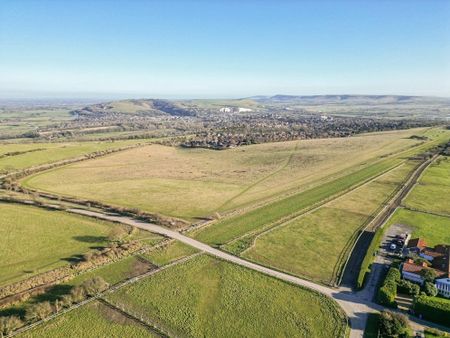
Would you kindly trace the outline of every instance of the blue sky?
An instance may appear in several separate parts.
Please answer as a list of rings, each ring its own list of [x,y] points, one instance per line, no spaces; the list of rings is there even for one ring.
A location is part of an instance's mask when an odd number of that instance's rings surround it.
[[[263,94],[402,94],[450,96],[450,1],[439,0],[323,1],[211,1],[80,0],[76,1],[38,0],[1,0],[0,5],[0,97],[64,96],[204,98],[217,97],[240,97]]]

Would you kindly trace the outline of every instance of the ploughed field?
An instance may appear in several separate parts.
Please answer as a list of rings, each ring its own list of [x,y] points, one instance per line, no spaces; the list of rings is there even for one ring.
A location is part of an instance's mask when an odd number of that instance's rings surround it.
[[[23,185],[58,194],[74,196],[101,201],[116,205],[138,208],[144,210],[182,218],[189,220],[248,206],[278,197],[284,194],[304,191],[368,167],[379,160],[423,143],[419,140],[409,138],[413,135],[428,133],[425,129],[372,133],[349,138],[319,139],[263,144],[241,147],[224,151],[215,151],[203,149],[189,149],[152,145],[129,150],[99,158],[70,165],[34,175],[24,180]],[[386,169],[381,167],[373,171]]]
[[[92,248],[105,245],[107,236],[113,225],[107,222],[97,220],[60,211],[50,211],[35,207],[0,202],[0,285],[8,284],[21,279],[67,264]]]

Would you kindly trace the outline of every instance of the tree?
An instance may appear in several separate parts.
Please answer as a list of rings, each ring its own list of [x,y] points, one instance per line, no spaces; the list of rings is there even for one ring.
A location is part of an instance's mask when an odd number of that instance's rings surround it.
[[[433,282],[426,281],[424,284],[423,288],[426,295],[434,297],[438,294],[438,291],[436,287]]]
[[[25,314],[25,318],[30,321],[36,320],[40,320],[44,319],[50,315],[53,311],[52,310],[51,304],[47,301],[45,302],[34,304],[32,305],[27,308]]]
[[[23,324],[22,320],[16,316],[10,316],[6,317],[0,317],[0,337],[3,337],[3,335],[8,335],[14,331],[24,325]]]
[[[392,338],[399,338],[408,337],[409,327],[407,318],[404,315],[390,312],[388,311],[383,311],[380,315],[379,328],[381,337]]]
[[[109,285],[102,277],[98,276],[94,277],[94,278],[87,280],[82,283],[82,287],[84,288],[86,294],[90,296],[93,296],[101,292],[106,290],[109,286]]]
[[[423,269],[420,273],[425,282],[434,282],[435,278],[437,277],[436,272],[432,269]]]

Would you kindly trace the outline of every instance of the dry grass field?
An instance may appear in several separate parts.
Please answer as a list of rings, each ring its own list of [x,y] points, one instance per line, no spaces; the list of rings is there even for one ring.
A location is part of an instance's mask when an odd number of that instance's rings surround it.
[[[349,138],[319,139],[263,144],[236,148],[224,151],[215,151],[203,149],[188,149],[151,145],[118,153],[101,158],[67,166],[35,175],[23,181],[23,185],[50,192],[98,200],[112,204],[138,208],[148,211],[189,219],[210,215],[217,211],[221,212],[244,206],[288,192],[305,190],[361,168],[379,159],[413,147],[422,141],[410,139],[411,135],[425,133],[425,129],[410,130],[367,134]]]

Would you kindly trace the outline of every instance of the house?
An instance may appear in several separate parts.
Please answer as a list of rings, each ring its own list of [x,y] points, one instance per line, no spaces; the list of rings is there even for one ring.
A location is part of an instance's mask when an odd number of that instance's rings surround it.
[[[450,298],[450,246],[441,244],[437,245],[433,248],[426,246],[424,241],[418,238],[409,241],[408,246],[409,253],[413,252],[428,261],[430,266],[426,262],[416,263],[411,258],[402,263],[401,267],[402,277],[405,279],[421,284],[423,284],[424,281],[421,275],[424,269],[433,269],[437,277],[435,284],[440,294],[445,297]]]
[[[408,252],[419,253],[424,249],[426,248],[426,244],[425,241],[420,238],[416,238],[409,240],[409,241],[407,245]]]
[[[444,297],[449,298],[450,298],[450,278],[440,278],[435,281],[436,288],[438,289],[438,293]]]
[[[401,269],[402,277],[407,280],[417,283],[421,285],[423,284],[424,280],[421,274],[423,269],[430,269],[424,261],[420,264],[414,263],[413,259],[408,259],[408,260],[403,263],[402,262]]]

